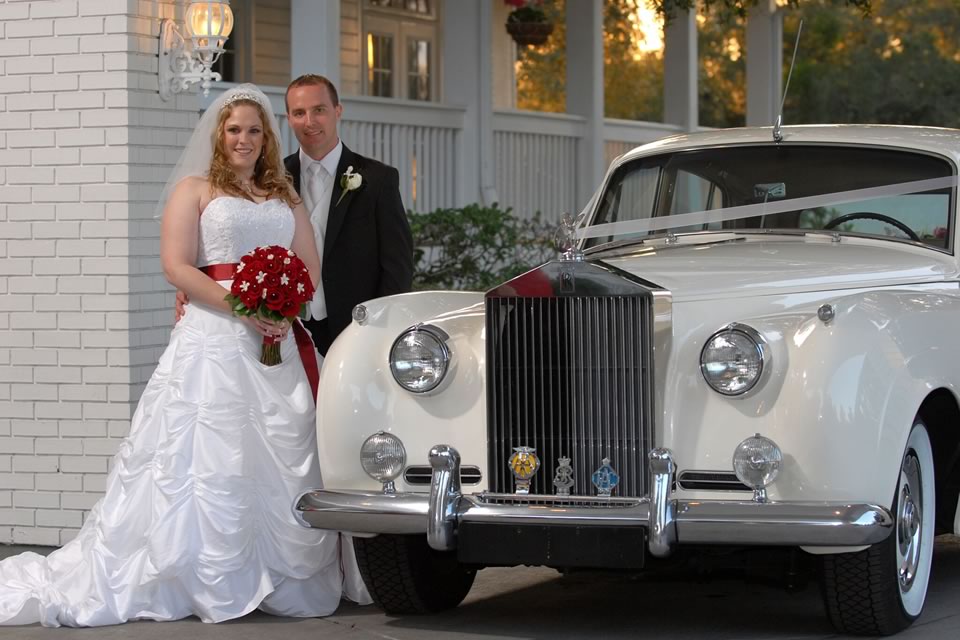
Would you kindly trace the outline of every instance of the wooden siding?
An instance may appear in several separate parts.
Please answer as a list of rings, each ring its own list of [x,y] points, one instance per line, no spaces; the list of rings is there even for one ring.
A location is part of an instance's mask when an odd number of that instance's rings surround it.
[[[360,95],[362,91],[362,45],[360,0],[341,0],[341,66],[340,71],[341,75],[339,90],[342,95]]]
[[[291,79],[290,44],[290,0],[254,0],[252,33],[254,54],[253,63],[253,82],[259,85],[286,87]]]

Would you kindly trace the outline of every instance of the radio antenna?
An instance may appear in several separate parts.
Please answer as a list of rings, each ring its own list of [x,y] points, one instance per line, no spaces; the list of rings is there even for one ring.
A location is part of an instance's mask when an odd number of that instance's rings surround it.
[[[776,143],[780,143],[783,139],[782,129],[783,111],[786,98],[796,59],[797,52],[803,24],[803,19],[801,18],[799,24],[797,33],[790,67],[785,85],[779,111],[773,129],[773,138]]]

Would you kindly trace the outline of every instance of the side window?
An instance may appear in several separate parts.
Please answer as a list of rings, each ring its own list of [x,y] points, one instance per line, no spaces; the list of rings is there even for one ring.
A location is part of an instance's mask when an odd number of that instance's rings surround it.
[[[639,167],[625,172],[613,178],[602,196],[599,212],[592,224],[596,225],[617,222],[623,222],[653,218],[658,188],[662,169],[658,166],[651,167]],[[599,245],[613,240],[612,235],[607,237],[591,238],[587,243],[587,247]],[[646,233],[616,235],[617,240],[646,235]]]

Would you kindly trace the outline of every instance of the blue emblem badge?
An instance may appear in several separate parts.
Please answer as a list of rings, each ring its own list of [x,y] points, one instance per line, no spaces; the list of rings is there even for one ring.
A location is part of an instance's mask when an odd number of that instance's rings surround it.
[[[609,458],[602,459],[602,466],[593,473],[591,479],[598,492],[598,496],[603,497],[610,497],[613,491],[620,482],[620,478],[617,472],[611,467]]]

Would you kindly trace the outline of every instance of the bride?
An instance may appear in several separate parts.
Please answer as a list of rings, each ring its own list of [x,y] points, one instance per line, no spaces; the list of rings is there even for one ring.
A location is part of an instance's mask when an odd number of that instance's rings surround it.
[[[240,617],[257,608],[275,615],[308,617],[332,614],[343,595],[364,604],[371,601],[359,577],[351,545],[338,534],[307,528],[295,520],[291,505],[300,491],[322,485],[316,454],[314,396],[289,325],[231,316],[225,297],[233,264],[258,245],[289,246],[304,261],[315,284],[319,274],[319,260],[310,223],[282,168],[277,124],[266,96],[252,85],[240,85],[223,94],[203,115],[162,197],[161,260],[169,282],[189,295],[192,303],[174,331],[132,419],[131,431],[113,459],[104,497],[93,507],[76,538],[46,557],[29,552],[0,561],[0,624],[92,626],[115,624],[135,619],[174,620],[194,615],[210,623]],[[266,366],[259,362],[262,335],[283,337],[280,365]]]

